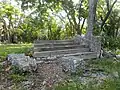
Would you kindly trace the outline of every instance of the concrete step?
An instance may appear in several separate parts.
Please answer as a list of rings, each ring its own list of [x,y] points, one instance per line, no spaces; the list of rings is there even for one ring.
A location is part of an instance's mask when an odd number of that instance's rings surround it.
[[[56,46],[50,47],[52,46],[48,46],[44,47],[46,46],[40,47],[36,47],[34,48],[34,52],[47,51],[59,50],[70,49],[75,49],[88,48],[84,45],[65,45],[63,46]]]
[[[56,60],[56,58],[65,57],[73,56],[77,58],[84,59],[93,59],[97,58],[97,54],[94,52],[81,52],[79,53],[67,54],[63,54],[50,57],[36,57],[37,61],[46,60]]]
[[[35,41],[33,42],[38,44],[41,43],[55,43],[68,42],[75,42],[72,40],[37,40]]]
[[[42,46],[47,47],[48,47],[51,46],[49,47],[58,46],[71,45],[75,45],[75,43],[73,42],[60,42],[58,43],[36,43],[35,42],[34,47],[44,47]]]
[[[89,48],[81,48],[79,49],[71,49],[61,50],[49,51],[35,52],[34,53],[34,57],[47,57],[60,55],[71,54],[83,52],[89,52]]]
[[[79,53],[69,54],[64,55],[67,56],[74,56],[81,59],[92,59],[97,58],[97,54],[94,52],[83,52]]]

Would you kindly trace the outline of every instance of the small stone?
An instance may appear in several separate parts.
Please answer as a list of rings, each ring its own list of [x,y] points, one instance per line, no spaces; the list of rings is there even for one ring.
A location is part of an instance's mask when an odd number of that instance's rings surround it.
[[[45,81],[44,80],[42,84],[44,85],[48,82]]]
[[[120,55],[116,55],[117,58],[120,58]]]
[[[11,90],[15,87],[14,86],[14,85],[11,86],[7,88],[10,90]],[[1,90],[1,89],[0,88],[0,90]]]
[[[21,83],[25,86],[28,85],[33,85],[33,83],[29,81],[25,81]]]

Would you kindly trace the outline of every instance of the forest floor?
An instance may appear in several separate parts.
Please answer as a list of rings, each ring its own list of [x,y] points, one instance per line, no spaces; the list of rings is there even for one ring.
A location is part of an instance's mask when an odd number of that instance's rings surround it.
[[[4,47],[0,47],[0,50],[2,50],[1,58],[0,67],[0,90],[120,90],[120,60],[114,59],[116,58],[112,58],[106,59],[108,58],[89,60],[85,60],[83,64],[84,68],[83,66],[82,69],[80,65],[75,73],[63,72],[62,68],[61,67],[61,63],[59,59],[55,60],[51,62],[44,62],[40,64],[38,64],[38,68],[36,72],[22,72],[18,71],[18,69],[9,65],[5,66],[2,66],[2,62],[5,56],[6,55],[10,53],[22,53],[27,51],[27,49],[31,48],[32,45],[30,44],[28,45],[19,45],[13,46],[15,45],[10,45],[6,46],[9,48]],[[6,52],[6,53],[2,53],[4,52]]]
[[[56,60],[52,62],[48,63],[44,62],[45,63],[38,64],[38,68],[36,72],[31,73],[27,73],[27,72],[21,74],[21,73],[16,70],[18,69],[12,69],[14,68],[9,69],[9,67],[5,68],[4,67],[4,72],[1,68],[0,79],[0,89],[3,90],[119,90],[120,88],[120,60],[108,59],[96,60],[96,59],[94,60],[86,60],[84,69],[78,68],[79,69],[75,72],[77,73],[67,73],[63,72],[59,60]]]

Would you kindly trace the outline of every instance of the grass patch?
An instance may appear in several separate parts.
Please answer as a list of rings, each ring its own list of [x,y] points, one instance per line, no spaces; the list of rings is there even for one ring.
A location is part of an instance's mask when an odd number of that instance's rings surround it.
[[[68,81],[60,82],[60,83],[55,85],[55,90],[84,90],[85,86],[84,88],[84,85],[81,84],[73,81],[71,80],[66,80]]]
[[[92,60],[89,61],[89,65],[93,67],[94,68],[99,68],[104,70],[105,72],[110,73],[114,72],[115,71],[119,71],[120,69],[120,64],[119,60],[117,61],[114,59],[102,59],[98,60],[94,60],[90,61]]]
[[[12,74],[8,77],[14,81],[12,82],[18,83],[26,80],[26,77],[18,74]]]
[[[4,58],[5,57],[9,54],[14,53],[14,54],[19,53],[24,53],[28,51],[28,48],[29,50],[32,46],[32,44],[1,44],[0,47],[0,56],[2,61]]]

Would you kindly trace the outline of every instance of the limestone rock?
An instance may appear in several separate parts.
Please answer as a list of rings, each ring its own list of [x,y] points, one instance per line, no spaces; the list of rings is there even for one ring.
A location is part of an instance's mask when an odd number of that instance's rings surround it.
[[[83,59],[78,58],[73,56],[68,56],[70,57],[62,57],[61,60],[62,64],[61,67],[62,65],[62,70],[65,72],[69,72],[74,73],[79,65],[80,63]]]
[[[19,69],[22,69],[24,71],[35,71],[37,68],[37,64],[35,59],[33,58],[28,57],[30,56],[26,56],[23,54],[9,54],[7,57],[8,61],[10,61],[12,65],[19,67]]]

